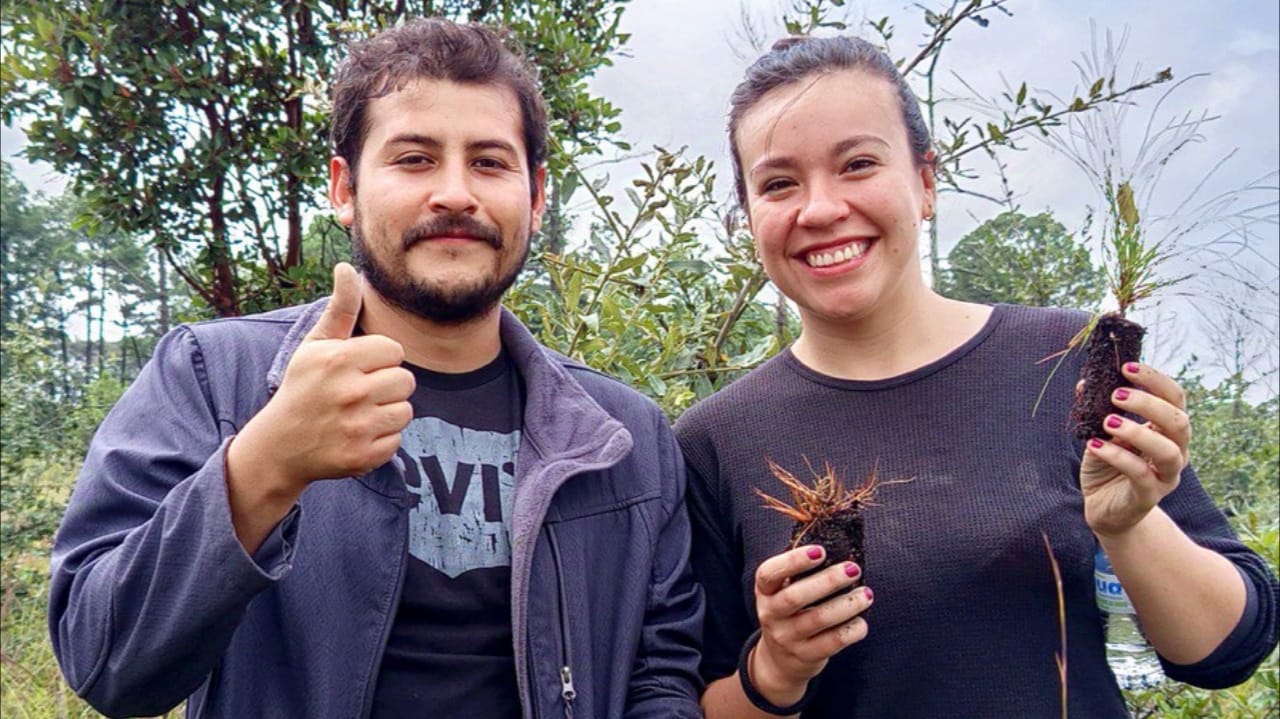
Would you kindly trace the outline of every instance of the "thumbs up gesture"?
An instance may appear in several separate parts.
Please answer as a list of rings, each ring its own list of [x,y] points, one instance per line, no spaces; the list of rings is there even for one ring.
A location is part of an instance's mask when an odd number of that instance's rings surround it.
[[[349,263],[341,262],[333,267],[334,286],[329,302],[321,316],[306,337],[305,342],[327,339],[340,340],[350,339],[355,328],[363,302],[362,292],[363,280]]]
[[[341,263],[334,267],[334,291],[321,317],[292,356],[279,389],[263,409],[248,422],[234,440],[228,454],[228,484],[233,488],[253,482],[251,474],[267,484],[257,491],[275,490],[294,499],[312,481],[350,476],[366,472],[388,461],[400,446],[400,433],[413,417],[409,399],[415,385],[412,373],[400,366],[405,355],[400,343],[381,335],[352,336],[361,310],[363,280],[349,264]]]

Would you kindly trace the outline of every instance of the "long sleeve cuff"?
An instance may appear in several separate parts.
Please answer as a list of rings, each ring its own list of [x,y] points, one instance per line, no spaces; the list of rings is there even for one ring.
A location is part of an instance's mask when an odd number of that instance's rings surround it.
[[[1246,590],[1246,604],[1240,620],[1234,628],[1211,654],[1200,661],[1187,665],[1176,665],[1160,657],[1161,664],[1167,676],[1172,679],[1206,689],[1220,689],[1236,685],[1248,679],[1266,654],[1254,646],[1262,642],[1264,631],[1257,588],[1251,578],[1239,567],[1235,567],[1242,576]]]

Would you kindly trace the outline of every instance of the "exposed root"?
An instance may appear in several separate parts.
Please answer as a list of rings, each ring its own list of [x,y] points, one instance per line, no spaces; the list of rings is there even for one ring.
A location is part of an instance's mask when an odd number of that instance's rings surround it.
[[[816,523],[829,519],[838,514],[849,512],[856,514],[864,507],[875,505],[874,497],[879,487],[885,484],[908,480],[898,480],[894,482],[881,482],[874,467],[866,481],[856,487],[846,488],[844,482],[829,463],[824,463],[822,472],[809,467],[815,478],[811,487],[768,457],[766,459],[770,472],[786,487],[790,495],[790,503],[772,496],[754,487],[753,491],[764,500],[764,507],[779,512],[795,521],[799,526],[793,536],[791,547],[799,546],[803,538]]]

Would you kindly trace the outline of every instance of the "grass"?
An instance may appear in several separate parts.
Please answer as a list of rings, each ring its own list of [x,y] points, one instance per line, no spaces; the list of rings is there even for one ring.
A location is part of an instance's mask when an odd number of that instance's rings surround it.
[[[34,565],[34,557],[26,556],[5,572],[6,584],[0,626],[0,706],[6,719],[62,719],[72,717],[95,717],[99,715],[78,699],[62,680],[47,635],[44,609],[47,603],[47,582]]]

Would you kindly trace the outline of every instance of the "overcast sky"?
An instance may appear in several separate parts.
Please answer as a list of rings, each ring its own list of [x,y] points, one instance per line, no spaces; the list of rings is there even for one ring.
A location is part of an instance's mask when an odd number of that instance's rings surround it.
[[[1122,79],[1138,69],[1145,77],[1169,66],[1177,79],[1207,73],[1181,86],[1166,101],[1159,118],[1206,110],[1219,118],[1203,128],[1204,141],[1181,152],[1155,189],[1151,209],[1155,214],[1170,212],[1221,159],[1236,150],[1201,193],[1202,200],[1274,173],[1280,165],[1280,4],[1272,0],[1229,0],[1211,3],[1192,0],[1010,0],[1010,16],[990,12],[988,28],[965,22],[945,50],[938,77],[942,94],[969,95],[957,75],[985,95],[997,95],[1007,82],[1065,96],[1082,90],[1075,64],[1091,44],[1091,20],[1102,43],[1108,30],[1117,38],[1127,31],[1127,44],[1121,61]],[[632,0],[621,25],[632,37],[613,67],[601,70],[591,87],[622,108],[623,134],[638,149],[688,146],[690,155],[704,155],[716,163],[724,197],[729,195],[729,166],[724,127],[727,99],[753,54],[740,32],[742,11],[747,11],[770,41],[782,34],[779,18],[787,0]],[[1023,212],[1051,209],[1069,229],[1076,230],[1098,198],[1084,174],[1061,155],[1034,141],[1024,153],[1007,154],[1009,183]],[[908,2],[850,2],[848,20],[888,16],[897,29],[891,50],[896,57],[914,55],[924,36],[919,9]],[[939,222],[943,252],[1000,207],[949,193],[940,199]],[[1273,286],[1259,310],[1274,343],[1279,314],[1274,291],[1280,237],[1273,222],[1254,240],[1251,266]],[[15,164],[24,182],[34,188],[57,193],[63,183],[46,169],[29,166],[13,155],[22,145],[19,132],[3,128],[3,155]],[[1163,344],[1196,347],[1201,355],[1211,350],[1205,329],[1180,320],[1177,332],[1168,332]],[[1136,97],[1127,132],[1139,133],[1163,91],[1156,88]],[[617,186],[639,173],[634,163],[608,168]],[[1268,191],[1249,196],[1253,203],[1277,203],[1276,178],[1270,175]],[[984,192],[996,192],[995,174],[988,172],[986,182],[970,186]],[[949,112],[972,114],[955,106]]]

